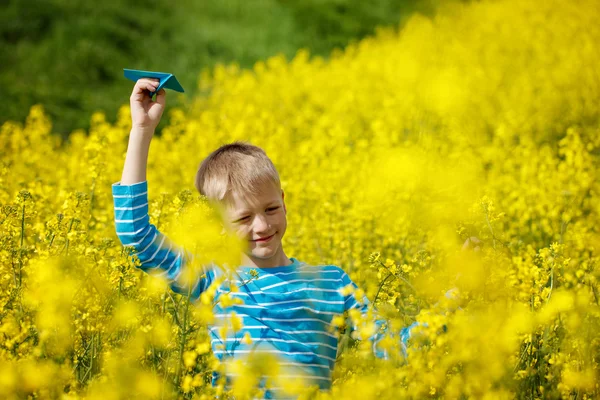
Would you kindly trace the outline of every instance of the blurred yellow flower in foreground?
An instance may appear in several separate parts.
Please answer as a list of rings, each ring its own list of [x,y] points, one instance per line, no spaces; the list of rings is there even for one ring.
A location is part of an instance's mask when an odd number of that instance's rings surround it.
[[[360,287],[346,286],[339,295],[367,296],[390,331],[375,347],[388,355],[386,360],[374,359],[371,341],[353,341],[376,333],[372,319],[354,313],[334,318],[331,329],[340,338],[331,391],[321,393],[296,370],[289,371],[277,359],[251,356],[244,363],[222,364],[211,353],[211,342],[237,332],[242,343],[253,346],[234,312],[221,329],[210,333],[205,325],[216,321],[212,305],[235,306],[235,294],[218,297],[222,280],[214,282],[195,305],[169,289],[162,278],[138,271],[139,261],[117,242],[110,186],[119,179],[130,126],[128,107],[122,107],[114,124],[100,112],[92,115],[90,132],[76,131],[64,142],[51,133],[51,123],[40,106],[33,107],[25,123],[5,122],[0,133],[0,398],[122,399],[127,398],[257,398],[273,387],[300,399],[491,398],[599,398],[600,264],[599,110],[600,10],[596,0],[568,1],[497,0],[445,5],[431,18],[415,15],[400,30],[386,29],[323,60],[301,49],[291,61],[277,55],[245,71],[232,64],[201,73],[204,96],[191,99],[189,110],[168,110],[170,121],[153,141],[148,170],[150,222],[190,253],[180,283],[193,282],[210,261],[235,270],[244,245],[224,231],[216,211],[194,191],[192,178],[202,158],[223,143],[244,139],[264,148],[280,172],[287,208],[288,228],[284,241],[286,253],[310,264],[339,264]],[[418,320],[406,350],[399,344],[405,328]],[[222,378],[212,387],[213,372],[238,375],[231,383]],[[475,236],[478,252],[460,248]],[[262,278],[259,270],[253,270],[247,281]]]

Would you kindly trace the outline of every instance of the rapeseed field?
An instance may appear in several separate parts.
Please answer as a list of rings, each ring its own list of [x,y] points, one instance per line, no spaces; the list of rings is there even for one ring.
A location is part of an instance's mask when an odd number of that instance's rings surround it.
[[[386,361],[373,356],[370,345],[342,335],[331,393],[319,393],[297,381],[281,379],[279,383],[303,399],[496,398],[597,398],[600,394],[600,255],[600,69],[600,8],[595,0],[542,2],[502,0],[447,6],[432,20],[415,15],[400,32],[388,28],[323,60],[300,50],[292,61],[276,56],[245,70],[229,64],[201,72],[198,84],[204,95],[190,100],[189,110],[168,109],[169,124],[151,146],[148,175],[151,223],[182,244],[200,244],[218,260],[233,260],[237,247],[218,235],[219,228],[197,217],[208,213],[192,182],[200,161],[221,144],[242,139],[264,148],[280,172],[288,210],[287,253],[311,264],[333,264],[344,268],[375,305],[394,333],[416,321],[422,322],[404,357],[393,335],[383,342],[392,356]],[[114,125],[101,114],[92,115],[90,132],[74,132],[66,142],[55,136],[42,106],[35,106],[25,122],[5,122],[0,129],[0,397],[8,399],[252,398],[261,373],[277,371],[276,360],[259,358],[233,366],[242,377],[231,388],[209,384],[212,372],[223,368],[211,354],[206,322],[211,320],[211,292],[197,304],[168,290],[165,283],[136,269],[136,261],[116,238],[110,185],[120,179],[130,126],[128,107],[123,106]],[[351,315],[366,334],[374,329],[370,322]],[[462,246],[474,236],[480,243]]]

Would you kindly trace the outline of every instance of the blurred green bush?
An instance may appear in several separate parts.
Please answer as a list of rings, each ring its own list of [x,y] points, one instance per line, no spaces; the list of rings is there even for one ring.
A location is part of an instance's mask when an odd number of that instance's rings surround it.
[[[91,112],[103,109],[111,121],[120,105],[127,102],[131,85],[122,76],[122,67],[174,72],[190,94],[195,94],[199,74],[203,68],[211,67],[220,62],[237,62],[243,67],[251,67],[256,61],[281,52],[291,59],[299,48],[308,48],[313,55],[327,56],[333,49],[370,34],[380,25],[396,25],[413,12],[432,13],[432,0],[379,0],[372,2],[357,0],[182,0],[173,3],[157,0],[106,0],[99,2],[79,0],[13,0],[0,3],[0,84],[4,103],[0,109],[0,124],[8,119],[22,121],[33,104],[42,103],[55,124],[53,130],[66,136],[75,128],[88,128]],[[183,105],[184,97],[170,96],[171,105]]]

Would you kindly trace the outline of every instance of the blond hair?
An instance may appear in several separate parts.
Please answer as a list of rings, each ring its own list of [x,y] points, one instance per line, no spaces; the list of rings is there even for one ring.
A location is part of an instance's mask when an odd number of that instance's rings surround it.
[[[232,192],[246,196],[253,196],[257,194],[259,186],[264,183],[276,184],[277,189],[281,188],[279,175],[273,163],[261,148],[244,142],[236,142],[222,146],[214,151],[200,164],[195,180],[195,186],[198,191],[212,201],[222,201],[227,199]]]

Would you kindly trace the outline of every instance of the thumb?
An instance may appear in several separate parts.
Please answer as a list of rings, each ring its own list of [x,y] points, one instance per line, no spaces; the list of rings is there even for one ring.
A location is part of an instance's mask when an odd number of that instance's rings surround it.
[[[157,125],[164,111],[166,102],[165,97],[166,97],[165,90],[161,89],[156,95],[156,100],[152,102],[151,99],[147,111],[149,118],[154,121],[155,121]]]
[[[164,88],[162,88],[156,95],[156,102],[164,108],[166,104],[166,92]]]

